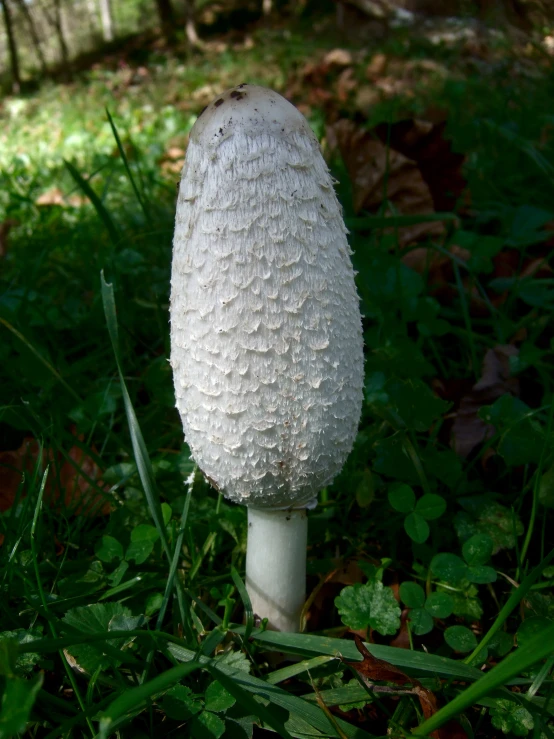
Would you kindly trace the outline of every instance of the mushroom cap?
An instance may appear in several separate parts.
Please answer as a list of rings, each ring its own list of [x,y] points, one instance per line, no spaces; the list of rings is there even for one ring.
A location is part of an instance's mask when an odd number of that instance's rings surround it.
[[[216,98],[201,112],[190,134],[190,140],[207,149],[216,150],[223,141],[241,131],[246,132],[251,136],[262,134],[268,134],[283,138],[298,133],[302,133],[313,141],[314,146],[319,147],[316,137],[305,118],[296,107],[279,94],[265,87],[242,84],[224,92]]]
[[[233,501],[259,507],[299,507],[307,504],[340,471],[353,445],[361,412],[363,381],[363,342],[359,304],[341,210],[316,138],[301,113],[277,93],[261,87],[241,84],[217,97],[199,117],[192,130],[181,181],[177,207],[171,285],[171,355],[177,404],[193,458],[212,483]]]

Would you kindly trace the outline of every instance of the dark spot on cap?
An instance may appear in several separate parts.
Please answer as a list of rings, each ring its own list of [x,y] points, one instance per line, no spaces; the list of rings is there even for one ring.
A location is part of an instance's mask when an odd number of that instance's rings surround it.
[[[235,99],[240,100],[244,97],[244,93],[242,93],[237,90],[233,90],[230,94],[230,97]]]
[[[246,86],[248,84],[246,83],[240,83],[242,84],[238,85],[238,89],[240,89]]]
[[[198,115],[198,118],[200,118],[205,111],[207,107],[208,106],[204,106]]]
[[[218,107],[224,103],[224,100],[221,98],[219,98],[219,99],[215,101],[214,106],[217,107]]]

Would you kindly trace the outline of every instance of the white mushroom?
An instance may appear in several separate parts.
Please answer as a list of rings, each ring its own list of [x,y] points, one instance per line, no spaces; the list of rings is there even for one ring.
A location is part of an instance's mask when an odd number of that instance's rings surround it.
[[[171,360],[178,408],[193,457],[211,483],[233,501],[249,506],[246,582],[255,612],[277,630],[297,630],[305,594],[306,508],[341,469],[353,445],[361,412],[363,377],[363,343],[359,304],[341,210],[316,138],[302,114],[280,95],[266,88],[245,84],[224,92],[201,113],[191,132],[177,205],[171,285]]]

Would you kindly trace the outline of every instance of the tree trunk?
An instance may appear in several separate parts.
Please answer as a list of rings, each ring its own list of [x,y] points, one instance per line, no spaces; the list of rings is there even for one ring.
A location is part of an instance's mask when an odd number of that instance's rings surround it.
[[[168,42],[173,42],[175,35],[175,15],[171,0],[156,0],[156,4],[159,18],[163,34]]]
[[[99,0],[101,22],[103,38],[104,42],[108,43],[114,40],[113,22],[112,9],[110,0]]]
[[[29,29],[29,31],[37,56],[42,74],[46,75],[48,70],[46,61],[42,46],[42,43],[26,0],[16,0],[19,8],[25,19]]]
[[[14,31],[13,22],[10,9],[8,4],[9,0],[0,0],[2,7],[8,44],[11,68],[12,76],[12,88],[14,93],[19,93],[21,86],[21,78],[18,51]]]

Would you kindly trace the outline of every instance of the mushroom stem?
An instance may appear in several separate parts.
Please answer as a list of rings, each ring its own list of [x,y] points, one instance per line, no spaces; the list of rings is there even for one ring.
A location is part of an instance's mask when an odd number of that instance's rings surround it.
[[[307,516],[306,509],[295,509],[279,510],[248,507],[248,531],[246,565],[246,586],[251,600],[254,613],[261,618],[268,618],[268,624],[270,629],[286,632],[298,632],[300,627],[300,617],[305,598],[306,576]]]

